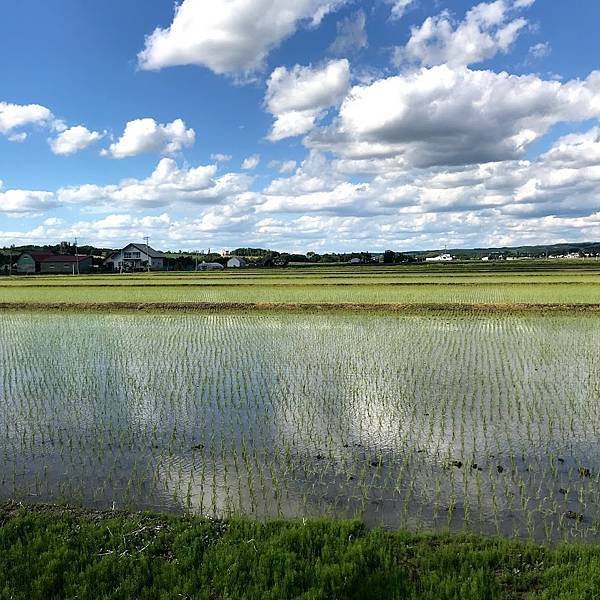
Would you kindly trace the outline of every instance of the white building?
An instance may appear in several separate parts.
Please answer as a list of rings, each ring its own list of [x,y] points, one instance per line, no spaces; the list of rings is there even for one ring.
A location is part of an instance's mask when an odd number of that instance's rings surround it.
[[[238,257],[231,257],[227,262],[227,267],[230,268],[242,268],[247,266],[247,262],[242,258]]]
[[[453,260],[453,257],[449,254],[445,253],[434,257],[425,258],[426,262],[449,262]]]
[[[162,270],[164,267],[164,256],[163,254],[144,244],[133,244],[133,243],[110,256],[104,261],[104,265],[110,268],[114,271],[132,271],[147,270],[149,265],[151,270]]]

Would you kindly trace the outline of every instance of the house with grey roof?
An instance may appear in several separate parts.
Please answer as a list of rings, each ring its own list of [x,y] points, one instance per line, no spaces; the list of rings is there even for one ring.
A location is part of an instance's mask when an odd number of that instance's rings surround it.
[[[131,243],[124,248],[108,257],[104,262],[104,266],[113,271],[120,272],[127,271],[125,272],[139,271],[148,269],[153,270],[163,270],[165,255],[144,244]]]

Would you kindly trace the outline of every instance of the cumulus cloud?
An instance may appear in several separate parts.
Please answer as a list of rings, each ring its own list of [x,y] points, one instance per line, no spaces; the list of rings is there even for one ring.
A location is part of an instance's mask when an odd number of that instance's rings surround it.
[[[402,18],[408,9],[412,5],[415,3],[415,0],[386,0],[392,5],[391,10],[391,15],[392,19],[396,20]]]
[[[446,11],[436,16],[427,18],[421,26],[412,27],[410,39],[406,45],[395,50],[394,57],[395,64],[415,63],[426,66],[445,64],[452,66],[464,66],[484,61],[500,53],[507,53],[520,33],[527,26],[527,21],[521,17],[513,18],[514,12],[533,3],[514,2],[510,0],[497,0],[490,3],[481,3],[469,10],[461,23],[455,23],[450,13]]]
[[[366,20],[365,11],[361,10],[355,14],[345,18],[337,23],[337,35],[329,50],[332,54],[339,55],[345,55],[350,54],[367,46],[368,45],[367,34],[365,30]]]
[[[15,129],[31,125],[48,125],[54,118],[52,112],[47,108],[38,104],[19,105],[4,102],[0,102],[0,133],[6,135],[11,134]],[[13,137],[13,141],[23,141],[22,134],[17,134]]]
[[[355,86],[341,105],[339,117],[333,126],[314,131],[305,142],[309,147],[336,152],[341,157],[347,159],[394,159],[398,168],[423,167],[435,165],[460,165],[516,159],[522,156],[531,143],[539,139],[554,125],[561,122],[578,122],[600,117],[600,72],[593,72],[587,79],[565,82],[547,81],[533,75],[517,76],[489,71],[474,71],[465,67],[453,68],[443,65],[375,81],[371,85]]]
[[[176,9],[173,21],[168,28],[158,28],[146,38],[145,47],[137,56],[141,69],[153,70],[179,65],[197,65],[206,67],[218,74],[249,72],[261,68],[268,53],[294,32],[304,22],[317,26],[324,16],[342,4],[346,0],[210,0],[184,0]]]
[[[39,214],[54,208],[58,205],[55,195],[51,192],[14,189],[3,192],[0,190],[0,213],[10,216],[23,216]]]
[[[248,157],[243,161],[242,165],[242,169],[245,170],[254,170],[260,163],[260,156],[258,155],[253,155],[249,157]]]
[[[118,184],[103,186],[91,184],[60,188],[57,193],[58,200],[64,205],[75,204],[89,211],[100,210],[126,210],[185,205],[205,205],[218,203],[225,199],[247,191],[252,180],[246,175],[231,173],[216,178],[217,167],[212,165],[184,168],[180,168],[173,159],[163,157],[150,177],[142,180],[128,179]]]
[[[287,173],[291,172],[295,170],[297,166],[297,162],[294,160],[290,160],[288,161],[284,161],[280,164],[279,169],[280,173]]]
[[[516,244],[596,239],[600,233],[600,198],[599,194],[600,170],[597,159],[600,154],[600,134],[597,127],[585,133],[568,135],[557,141],[550,150],[534,161],[517,160],[459,167],[436,167],[390,172],[384,169],[367,181],[353,183],[322,155],[313,152],[291,177],[274,180],[257,198],[256,214],[258,218],[250,235],[284,246],[331,247],[330,240],[335,239],[336,247],[357,248],[366,239],[368,248],[375,249],[390,246],[402,248],[438,248],[441,237],[449,245],[460,246]]]
[[[108,150],[104,150],[103,153],[117,159],[134,156],[145,153],[155,152],[163,154],[172,154],[180,151],[185,147],[193,146],[195,139],[195,130],[186,128],[185,122],[181,119],[177,119],[167,124],[160,124],[151,118],[143,118],[128,122],[122,135],[117,142],[111,144]]]
[[[83,150],[106,135],[106,134],[89,130],[85,127],[80,125],[66,129],[53,139],[49,140],[50,147],[53,153],[59,155],[69,155],[74,154]]]
[[[331,61],[319,67],[303,66],[297,65],[290,70],[285,67],[279,67],[273,71],[268,81],[265,102],[267,110],[275,116],[275,122],[269,135],[271,142],[304,134],[313,128],[317,120],[326,114],[327,109],[337,104],[348,90],[350,78],[350,66],[347,59]]]

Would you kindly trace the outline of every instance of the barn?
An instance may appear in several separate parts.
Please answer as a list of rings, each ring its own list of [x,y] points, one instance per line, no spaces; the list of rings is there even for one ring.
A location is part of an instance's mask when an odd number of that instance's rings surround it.
[[[44,274],[81,274],[93,272],[93,258],[90,256],[84,256],[80,255],[76,256],[66,255],[52,255],[41,260],[40,264],[41,268],[40,272]]]
[[[23,252],[17,260],[16,269],[18,274],[33,274],[40,273],[42,261],[47,258],[55,256],[52,252]]]

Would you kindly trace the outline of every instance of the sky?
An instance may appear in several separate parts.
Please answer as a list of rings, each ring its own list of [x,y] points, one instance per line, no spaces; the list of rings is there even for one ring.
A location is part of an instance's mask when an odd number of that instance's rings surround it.
[[[80,244],[117,247],[149,237],[151,245],[162,250],[217,250],[248,246],[300,252],[414,250],[588,241],[600,240],[600,39],[597,34],[600,4],[592,0],[492,0],[480,3],[464,0],[230,0],[102,0],[18,0],[0,8],[0,246],[79,240]]]

